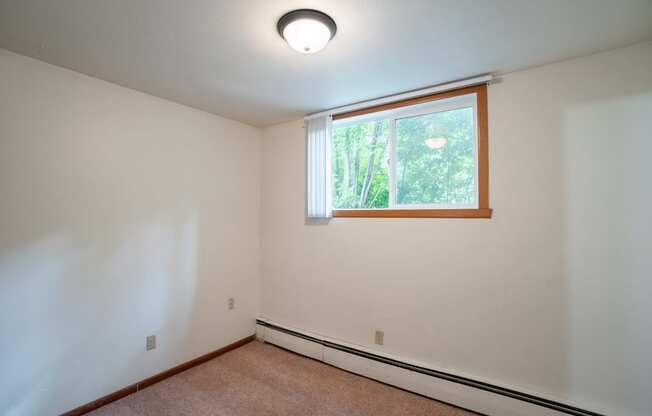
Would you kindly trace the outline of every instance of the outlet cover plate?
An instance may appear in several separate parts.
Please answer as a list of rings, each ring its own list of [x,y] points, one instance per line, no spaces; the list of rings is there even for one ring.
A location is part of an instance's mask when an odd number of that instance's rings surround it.
[[[156,335],[151,335],[146,337],[146,351],[152,350],[156,348]]]
[[[375,331],[375,344],[379,345],[383,345],[384,343],[384,331],[376,330]]]

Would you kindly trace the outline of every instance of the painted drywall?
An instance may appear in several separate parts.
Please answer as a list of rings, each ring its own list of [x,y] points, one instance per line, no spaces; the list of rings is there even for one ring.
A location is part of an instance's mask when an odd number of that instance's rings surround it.
[[[443,369],[613,415],[648,415],[652,410],[652,328],[648,317],[652,316],[652,265],[649,254],[652,243],[648,160],[652,147],[649,125],[652,115],[652,42],[507,75],[489,87],[490,156],[490,200],[495,216],[489,220],[459,219],[334,219],[326,224],[305,224],[305,158],[304,133],[301,120],[264,129],[262,200],[262,315],[274,321]],[[373,331],[378,328],[385,331],[384,347],[373,345]]]
[[[0,50],[0,369],[0,415],[55,415],[252,334],[258,306],[259,280],[260,130],[4,51]],[[157,349],[145,352],[145,336],[157,334]],[[227,297],[235,297],[235,310],[227,311]]]

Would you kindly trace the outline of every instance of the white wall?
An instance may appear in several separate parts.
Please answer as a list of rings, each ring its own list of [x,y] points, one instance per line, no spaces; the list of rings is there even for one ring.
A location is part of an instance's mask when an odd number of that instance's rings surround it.
[[[263,286],[262,314],[271,320],[470,376],[614,415],[647,415],[652,413],[652,325],[652,280],[649,159],[652,154],[652,42],[597,55],[506,75],[489,89],[490,153],[490,198],[495,217],[490,220],[456,219],[334,219],[327,225],[305,225],[304,133],[301,120],[265,129],[263,144],[262,276]],[[385,330],[385,346],[373,346],[373,330]]]
[[[0,369],[0,415],[55,415],[252,334],[258,309],[259,269],[260,130],[0,50]],[[145,335],[157,334],[158,349],[145,353]],[[226,298],[236,297],[236,310],[227,311]]]

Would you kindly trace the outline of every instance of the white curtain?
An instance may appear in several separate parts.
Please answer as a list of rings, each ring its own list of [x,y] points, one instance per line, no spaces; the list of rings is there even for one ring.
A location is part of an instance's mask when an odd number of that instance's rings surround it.
[[[330,116],[326,116],[306,120],[307,176],[307,216],[310,218],[327,218],[331,217],[331,162],[330,155],[331,125],[332,121]]]

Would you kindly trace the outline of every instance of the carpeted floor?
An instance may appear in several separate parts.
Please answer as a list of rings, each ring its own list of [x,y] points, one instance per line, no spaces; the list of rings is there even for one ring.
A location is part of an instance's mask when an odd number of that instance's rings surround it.
[[[297,415],[326,416],[375,416],[388,415],[471,416],[475,414],[427,398],[412,394],[295,354],[267,344],[253,342],[90,413],[94,416],[157,416],[186,415],[217,416]]]

